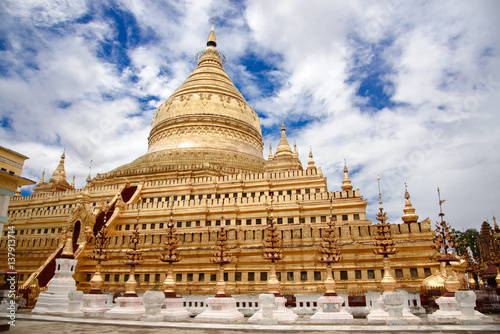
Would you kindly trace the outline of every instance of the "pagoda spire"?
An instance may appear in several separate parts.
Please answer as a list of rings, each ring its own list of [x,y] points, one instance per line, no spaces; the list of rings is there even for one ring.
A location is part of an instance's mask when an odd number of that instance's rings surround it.
[[[414,209],[410,200],[410,196],[408,192],[406,182],[405,184],[405,200],[406,198],[405,204],[405,208],[403,209],[404,213],[402,217],[402,219],[404,223],[408,223],[417,222],[419,216],[415,213],[415,209]]]
[[[341,187],[342,191],[346,191],[354,189],[353,188],[350,178],[349,177],[345,159],[344,160],[344,179],[343,179]]]
[[[281,131],[281,138],[276,151],[276,155],[274,156],[287,155],[293,155],[292,150],[287,140],[286,133],[286,129],[284,125],[284,122],[282,122]]]
[[[296,142],[294,139],[294,147],[293,154],[294,158],[298,158],[298,152]]]
[[[74,173],[71,185],[72,188],[75,188],[75,179],[76,175]]]
[[[212,26],[211,31],[208,37],[207,42],[207,46],[211,46],[215,47],[217,46],[215,33],[214,30],[214,22],[215,18],[213,18],[212,21]]]
[[[65,150],[64,150],[62,155],[61,156],[59,165],[53,173],[51,178],[49,182],[57,184],[58,183],[67,183],[66,177],[65,166],[64,168],[65,156]]]
[[[274,157],[272,151],[272,146],[270,143],[269,149],[269,153],[268,160],[272,160]]]
[[[313,158],[312,148],[310,148],[309,158],[307,170],[313,170],[313,169],[315,170],[316,168]]]
[[[44,180],[45,174],[45,170],[43,170],[42,175],[40,179],[39,184],[41,184],[45,183],[45,178]]]
[[[89,166],[89,174],[86,180],[87,184],[88,183],[92,181],[91,174],[91,169],[92,159]]]

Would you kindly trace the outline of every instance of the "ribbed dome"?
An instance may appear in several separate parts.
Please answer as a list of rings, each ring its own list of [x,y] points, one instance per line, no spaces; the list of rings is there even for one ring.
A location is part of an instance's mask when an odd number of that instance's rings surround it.
[[[259,117],[247,102],[223,69],[221,58],[216,48],[216,39],[213,27],[207,42],[207,46],[200,58],[197,67],[181,86],[157,110],[152,122],[148,152],[130,164],[122,167],[127,168],[161,164],[178,165],[185,169],[189,166],[204,164],[241,171],[258,172],[264,170],[263,143]]]

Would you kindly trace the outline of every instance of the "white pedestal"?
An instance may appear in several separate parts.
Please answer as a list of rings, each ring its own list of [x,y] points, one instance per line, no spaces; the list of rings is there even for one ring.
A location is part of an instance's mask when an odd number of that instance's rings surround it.
[[[353,316],[343,307],[344,299],[340,296],[321,296],[318,300],[318,311],[311,316],[310,320],[315,323],[345,324],[350,324],[354,322]]]
[[[67,311],[62,314],[62,316],[67,317],[83,317],[84,313],[80,310],[82,302],[83,292],[74,290],[68,293],[69,305]]]
[[[68,292],[76,290],[76,283],[72,276],[74,275],[77,262],[77,260],[72,259],[60,258],[56,260],[56,266],[55,275],[49,283],[49,285],[46,291],[39,294],[35,307],[32,311],[33,313],[40,314],[61,315],[68,310],[69,303]]]
[[[283,297],[275,297],[275,307],[273,310],[273,317],[278,323],[283,324],[288,324],[293,323],[298,319],[298,315],[293,312],[285,307],[286,299]],[[248,323],[259,323],[263,319],[262,312],[262,307],[248,319]]]
[[[468,290],[463,290],[455,292],[455,298],[458,304],[458,308],[461,312],[461,316],[459,316],[459,323],[465,325],[478,325],[482,324],[486,322],[492,321],[492,318],[474,310],[476,298],[474,291]]]
[[[403,316],[403,311],[405,299],[402,293],[393,291],[387,291],[382,294],[382,298],[387,312],[389,316],[386,322],[387,325],[407,325],[408,323]]]
[[[165,321],[180,321],[188,319],[190,316],[190,312],[184,307],[184,303],[185,299],[182,297],[170,297],[168,298],[164,298],[163,303],[165,305],[165,309],[162,309],[161,312]]]
[[[460,323],[459,319],[462,315],[462,312],[458,310],[458,304],[455,297],[448,297],[442,296],[437,299],[436,302],[439,306],[439,310],[436,311],[428,316],[429,321],[441,323]]]
[[[84,317],[93,318],[103,318],[105,312],[112,308],[105,302],[108,300],[108,296],[105,294],[84,294],[82,298],[82,306],[79,310],[84,313]]]
[[[408,324],[413,325],[420,324],[422,323],[422,319],[412,313],[409,306],[409,295],[408,291],[404,290],[395,290],[399,293],[401,293],[404,299],[403,308],[402,312],[403,316],[404,317]]]
[[[222,322],[226,323],[233,322],[243,319],[245,316],[236,309],[236,302],[234,298],[230,297],[213,297],[205,299],[206,304],[208,305],[208,309],[204,311],[193,319],[199,322]]]
[[[161,308],[166,295],[161,291],[146,291],[143,296],[143,305],[145,309],[145,314],[142,316],[141,321],[147,321],[156,322],[163,321],[164,317],[161,313]]]
[[[105,313],[104,316],[106,318],[121,319],[134,320],[138,320],[144,315],[145,311],[144,307],[142,305],[142,298],[138,297],[119,297],[115,299],[117,305]]]
[[[369,324],[386,324],[388,317],[389,319],[389,314],[385,311],[385,307],[382,299],[382,295],[380,295],[379,298],[372,303],[372,307],[368,315],[367,314],[367,319]]]

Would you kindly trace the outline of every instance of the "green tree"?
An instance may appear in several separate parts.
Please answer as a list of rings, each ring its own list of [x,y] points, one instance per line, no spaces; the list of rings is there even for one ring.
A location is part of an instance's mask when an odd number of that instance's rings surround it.
[[[458,255],[463,255],[466,250],[467,245],[470,248],[473,254],[474,258],[479,257],[479,247],[477,242],[479,233],[476,229],[467,229],[464,233],[453,229],[453,231],[458,240],[455,246],[455,249]]]

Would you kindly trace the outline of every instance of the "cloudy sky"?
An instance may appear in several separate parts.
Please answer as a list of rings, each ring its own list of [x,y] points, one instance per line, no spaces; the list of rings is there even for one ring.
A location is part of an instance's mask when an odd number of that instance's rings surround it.
[[[346,158],[353,184],[368,201],[367,215],[372,219],[377,211],[377,174],[381,177],[384,206],[392,222],[399,222],[404,204],[404,182],[408,184],[412,202],[421,218],[438,219],[437,186],[446,202],[443,207],[448,222],[457,229],[479,228],[482,221],[500,214],[500,152],[499,110],[500,100],[500,2],[496,1],[313,1],[253,1],[67,0],[3,0],[0,5],[0,144],[30,157],[22,175],[38,182],[43,169],[51,176],[65,147],[68,180],[75,174],[77,186],[83,186],[91,159],[93,174],[106,172],[145,153],[151,121],[156,109],[180,85],[196,66],[195,54],[204,48],[213,16],[219,49],[227,58],[225,70],[261,118],[266,158],[269,144],[278,145],[281,121],[285,121],[289,142],[296,141],[304,166],[311,146],[316,163],[328,178],[329,190],[340,190],[343,162]]]

